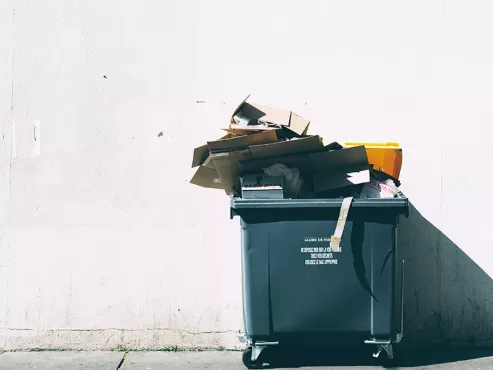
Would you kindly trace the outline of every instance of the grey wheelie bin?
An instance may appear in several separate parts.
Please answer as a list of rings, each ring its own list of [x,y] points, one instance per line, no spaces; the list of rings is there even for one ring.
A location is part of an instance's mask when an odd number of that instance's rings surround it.
[[[408,200],[404,198],[378,199],[357,198],[352,201],[337,251],[330,248],[330,241],[336,227],[343,199],[295,199],[255,200],[231,198],[231,217],[240,216],[242,239],[242,286],[245,339],[249,346],[243,354],[243,363],[249,368],[258,368],[270,360],[264,356],[270,352],[264,350],[270,346],[327,346],[335,344],[365,343],[375,346],[375,358],[383,351],[390,360],[393,356],[392,345],[400,341],[403,334],[403,298],[404,262],[398,258],[397,235],[399,216],[408,214]]]

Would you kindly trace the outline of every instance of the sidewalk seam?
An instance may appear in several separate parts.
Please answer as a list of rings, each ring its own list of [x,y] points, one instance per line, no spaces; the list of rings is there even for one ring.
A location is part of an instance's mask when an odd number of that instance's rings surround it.
[[[128,353],[128,351],[126,351],[123,355],[123,356],[118,365],[116,369],[117,370],[119,370],[123,364],[125,360],[126,356]]]

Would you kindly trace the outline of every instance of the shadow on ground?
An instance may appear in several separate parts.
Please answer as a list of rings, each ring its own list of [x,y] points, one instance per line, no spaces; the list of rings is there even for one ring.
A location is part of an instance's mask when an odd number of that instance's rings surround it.
[[[280,350],[271,352],[272,366],[266,365],[263,368],[287,368],[329,366],[353,367],[364,366],[372,366],[386,368],[408,368],[444,364],[493,356],[493,348],[487,348],[466,349],[456,348],[438,348],[424,347],[406,348],[402,347],[396,350],[395,361],[389,362],[382,358],[377,359],[373,358],[371,352],[368,348],[339,350],[335,351],[284,351]]]

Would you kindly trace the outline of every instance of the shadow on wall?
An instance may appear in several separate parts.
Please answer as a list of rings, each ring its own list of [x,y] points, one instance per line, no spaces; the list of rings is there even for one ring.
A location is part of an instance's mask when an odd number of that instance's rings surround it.
[[[402,218],[399,228],[399,249],[402,257],[405,261],[404,326],[404,344],[442,344],[489,346],[493,344],[493,280],[456,245],[439,230],[422,216],[411,203],[409,219]]]
[[[420,214],[411,203],[409,213],[409,218],[401,217],[398,238],[400,257],[405,260],[404,325],[404,338],[403,343],[395,347],[395,363],[386,367],[408,368],[464,361],[464,368],[490,367],[493,356],[493,348],[463,348],[463,346],[491,346],[493,342],[493,324],[492,320],[493,302],[493,280],[455,244]],[[363,345],[361,349],[353,348],[319,352],[282,352],[273,354],[274,358],[280,359],[277,368],[287,367],[292,368],[304,366],[369,366],[383,363],[378,360],[373,359],[369,352],[375,349]],[[451,345],[458,346],[452,349]]]

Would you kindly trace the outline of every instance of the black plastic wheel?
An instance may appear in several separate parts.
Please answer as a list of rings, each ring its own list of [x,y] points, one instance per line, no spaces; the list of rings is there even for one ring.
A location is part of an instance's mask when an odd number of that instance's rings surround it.
[[[385,351],[382,351],[382,352],[378,358],[376,359],[378,364],[384,368],[387,369],[391,369],[395,367],[395,359],[390,359]]]
[[[262,368],[263,364],[262,356],[260,356],[254,361],[252,361],[252,348],[250,347],[243,351],[242,357],[242,361],[245,366],[249,369],[258,369]]]

